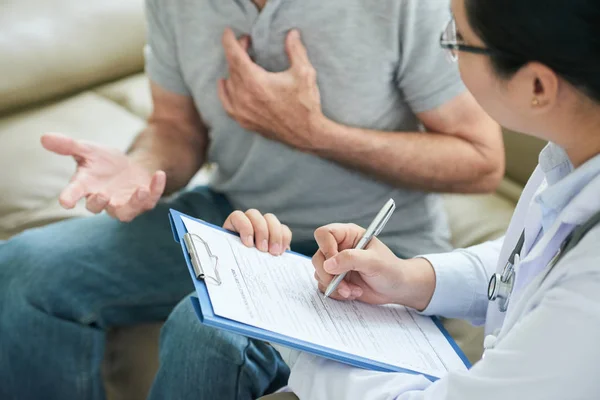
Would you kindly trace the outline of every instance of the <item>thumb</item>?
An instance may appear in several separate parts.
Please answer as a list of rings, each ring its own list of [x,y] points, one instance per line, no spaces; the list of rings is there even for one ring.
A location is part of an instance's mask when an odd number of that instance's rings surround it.
[[[294,29],[289,32],[286,39],[286,51],[288,55],[290,62],[290,66],[293,68],[301,67],[307,65],[311,65],[306,49],[301,40],[300,34],[298,30]]]
[[[367,275],[374,275],[380,272],[380,267],[374,258],[372,250],[365,250],[349,249],[343,251],[326,261],[323,265],[326,272],[332,275],[338,275],[345,272],[354,271]]]
[[[243,35],[239,40],[239,42],[244,51],[248,52],[250,45],[250,37],[247,35]]]

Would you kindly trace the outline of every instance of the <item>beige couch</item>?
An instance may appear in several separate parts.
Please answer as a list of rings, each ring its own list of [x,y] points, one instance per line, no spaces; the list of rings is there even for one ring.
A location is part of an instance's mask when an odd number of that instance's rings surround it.
[[[74,162],[45,152],[38,143],[43,132],[54,131],[124,149],[141,128],[151,109],[147,80],[142,73],[144,34],[143,0],[109,0],[90,2],[77,2],[66,0],[8,0],[0,4],[0,146],[0,241],[26,229],[73,217],[84,217],[88,215],[83,205],[67,212],[58,206],[57,197],[73,172]],[[507,178],[496,194],[476,196],[446,196],[455,246],[468,246],[500,235],[506,227],[520,190],[536,162],[541,143],[507,133]],[[157,342],[160,326],[156,324],[133,328],[115,329],[109,333],[103,370],[109,399],[144,399],[157,366]],[[480,356],[481,332],[459,321],[446,321],[446,325],[474,361]]]

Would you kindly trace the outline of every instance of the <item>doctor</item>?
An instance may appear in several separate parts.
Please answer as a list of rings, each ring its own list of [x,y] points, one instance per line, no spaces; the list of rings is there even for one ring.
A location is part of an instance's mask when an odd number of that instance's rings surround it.
[[[441,44],[459,64],[463,80],[486,111],[503,125],[552,142],[540,153],[539,164],[523,193],[505,238],[452,253],[426,256],[409,260],[400,260],[381,242],[374,240],[366,251],[350,250],[364,232],[359,226],[336,224],[320,228],[315,235],[320,249],[313,259],[320,288],[324,290],[334,275],[351,270],[350,278],[339,286],[335,296],[340,300],[357,300],[376,304],[397,303],[421,310],[424,314],[467,319],[476,324],[486,324],[485,357],[467,372],[452,372],[434,383],[421,376],[398,373],[379,373],[355,368],[303,353],[293,367],[288,389],[303,399],[455,399],[468,400],[549,399],[600,399],[600,380],[597,373],[600,354],[600,223],[582,237],[575,235],[600,209],[600,2],[596,0],[452,0],[454,17],[441,37]],[[229,227],[250,225],[239,212]]]

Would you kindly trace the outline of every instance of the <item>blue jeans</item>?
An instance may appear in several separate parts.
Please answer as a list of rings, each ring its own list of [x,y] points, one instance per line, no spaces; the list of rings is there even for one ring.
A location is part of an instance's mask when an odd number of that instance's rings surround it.
[[[187,296],[194,289],[179,246],[174,242],[167,216],[170,207],[220,226],[232,209],[226,198],[204,187],[182,193],[126,225],[104,215],[71,220],[28,231],[0,244],[0,400],[104,399],[104,392],[100,371],[104,352],[105,332],[108,328],[166,320],[160,343],[160,366],[149,397],[155,399],[254,399],[286,384],[289,370],[277,352],[267,344],[203,326],[197,320]],[[314,243],[293,244],[294,249],[310,254],[316,249]]]

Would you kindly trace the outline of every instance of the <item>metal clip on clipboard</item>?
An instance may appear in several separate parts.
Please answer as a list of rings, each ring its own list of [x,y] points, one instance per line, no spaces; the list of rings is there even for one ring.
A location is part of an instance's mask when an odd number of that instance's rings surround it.
[[[186,248],[190,257],[193,269],[197,279],[208,281],[217,286],[222,284],[218,269],[219,258],[213,254],[208,243],[196,234],[186,233],[183,237]],[[214,275],[206,274],[206,270],[214,272]]]

